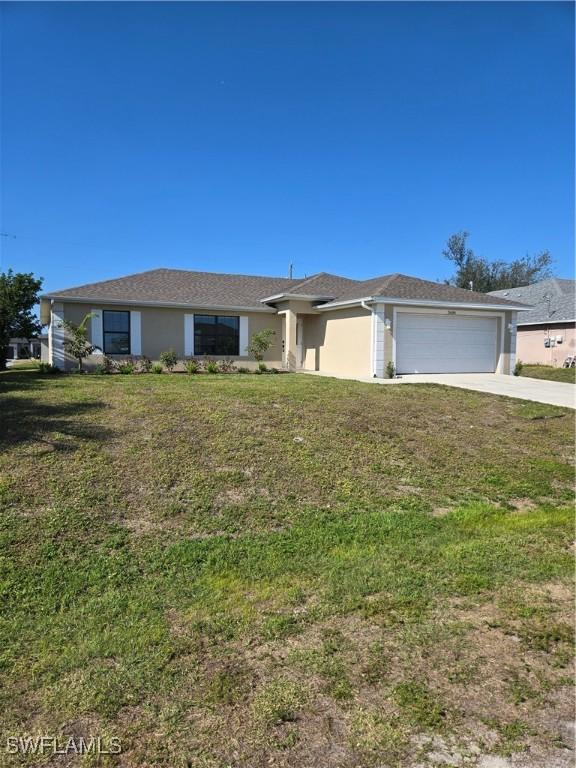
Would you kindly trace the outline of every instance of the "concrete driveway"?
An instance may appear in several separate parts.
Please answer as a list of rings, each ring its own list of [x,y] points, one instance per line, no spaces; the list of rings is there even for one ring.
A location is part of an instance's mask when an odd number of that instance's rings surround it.
[[[435,383],[515,398],[576,409],[576,385],[567,383],[497,374],[414,374],[402,376],[398,381],[406,383]]]
[[[419,374],[403,375],[394,379],[358,378],[353,380],[384,385],[415,384],[419,383],[438,384],[494,394],[559,406],[572,408],[576,408],[576,385],[566,383],[497,374],[481,373],[477,374]],[[301,371],[305,373],[351,379],[351,377],[315,371]]]

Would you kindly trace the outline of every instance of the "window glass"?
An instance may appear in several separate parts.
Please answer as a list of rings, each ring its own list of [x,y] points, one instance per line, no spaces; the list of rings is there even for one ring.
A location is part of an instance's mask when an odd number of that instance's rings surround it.
[[[196,355],[234,356],[239,354],[239,316],[194,315],[194,332],[195,340],[194,347]]]
[[[129,327],[130,323],[128,311],[111,311],[107,310],[103,312],[104,320],[104,332],[129,332]]]
[[[105,310],[103,313],[103,330],[104,352],[106,354],[130,355],[130,313],[127,311],[115,311]]]

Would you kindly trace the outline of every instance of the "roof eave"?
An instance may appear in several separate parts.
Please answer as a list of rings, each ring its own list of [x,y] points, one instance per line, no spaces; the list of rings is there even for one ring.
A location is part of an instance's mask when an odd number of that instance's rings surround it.
[[[324,305],[319,305],[315,308],[320,311],[329,311],[333,309],[337,309],[342,308],[347,306],[360,305],[363,303],[375,302],[378,299],[375,297],[364,297],[355,299],[339,301],[334,301]]]
[[[53,294],[45,294],[40,297],[40,300],[61,301],[77,303],[86,303],[111,305],[144,306],[179,309],[200,309],[269,313],[273,313],[277,310],[271,307],[250,306],[215,304],[188,303],[161,301],[139,300],[119,299],[91,297],[81,297]]]
[[[562,324],[571,323],[576,322],[576,318],[569,318],[565,319],[546,319],[538,321],[524,322],[518,322],[517,325],[518,326],[546,325],[546,326]]]
[[[259,301],[262,303],[268,303],[285,300],[297,300],[320,301],[329,301],[333,299],[333,296],[323,294],[321,295],[283,293],[264,298]]]
[[[381,303],[416,306],[447,307],[474,309],[488,309],[504,311],[506,310],[521,311],[528,311],[533,308],[525,305],[509,303],[503,304],[495,304],[464,302],[458,302],[442,300],[409,299],[393,297],[378,296],[370,296],[338,302],[331,302],[323,306],[321,305],[315,308],[321,311],[327,311],[342,307],[365,303]]]

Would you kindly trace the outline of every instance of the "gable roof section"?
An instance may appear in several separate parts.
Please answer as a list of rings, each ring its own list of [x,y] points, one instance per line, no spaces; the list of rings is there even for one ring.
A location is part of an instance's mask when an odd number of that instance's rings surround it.
[[[78,301],[85,299],[91,301],[136,303],[161,305],[248,308],[262,311],[261,297],[271,293],[289,290],[291,286],[300,281],[286,278],[265,277],[181,270],[161,268],[119,278],[52,292],[45,297],[54,299],[59,298]]]
[[[280,293],[264,297],[260,301],[265,302],[274,300],[305,297],[325,300],[334,299],[339,296],[342,292],[360,284],[360,281],[355,280],[329,273],[323,272],[312,275],[304,279],[294,281],[294,284]]]
[[[290,293],[336,297],[341,295],[341,293],[359,284],[358,281],[329,273],[321,272],[301,281],[296,285],[290,288]]]
[[[452,286],[395,273],[375,278],[357,283],[341,293],[336,300],[327,304],[324,308],[330,308],[330,304],[336,305],[342,302],[373,298],[377,297],[389,300],[395,299],[413,302],[462,304],[511,307],[519,302],[514,302],[501,298]]]
[[[531,311],[523,312],[517,325],[543,324],[548,323],[568,322],[576,320],[576,281],[567,279],[552,278],[533,284],[505,290],[494,291],[490,295],[511,300],[516,300],[532,306]]]

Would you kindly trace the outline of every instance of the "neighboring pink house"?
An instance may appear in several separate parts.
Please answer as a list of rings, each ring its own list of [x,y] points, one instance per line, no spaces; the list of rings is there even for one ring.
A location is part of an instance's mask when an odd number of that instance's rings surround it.
[[[532,310],[520,313],[517,328],[517,359],[528,364],[541,364],[561,367],[568,356],[576,356],[576,280],[552,278],[530,285],[506,290],[494,291],[492,295],[521,302],[533,306]]]

